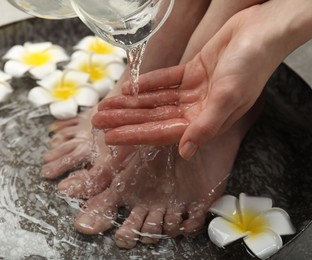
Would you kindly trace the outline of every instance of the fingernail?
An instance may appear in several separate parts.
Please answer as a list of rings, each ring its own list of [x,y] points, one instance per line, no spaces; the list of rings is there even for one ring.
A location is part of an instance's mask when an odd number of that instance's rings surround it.
[[[188,141],[190,142],[186,142],[182,147],[179,152],[182,158],[184,158],[186,160],[192,159],[191,158],[196,152],[198,148],[198,146],[192,142]]]

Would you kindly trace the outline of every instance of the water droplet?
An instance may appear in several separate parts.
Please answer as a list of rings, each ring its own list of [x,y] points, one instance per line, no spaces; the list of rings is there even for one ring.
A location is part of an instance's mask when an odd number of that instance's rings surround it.
[[[119,192],[120,192],[124,191],[125,187],[125,183],[123,182],[118,182],[116,186],[116,191]]]
[[[134,186],[137,182],[136,178],[132,178],[130,184],[132,186]]]

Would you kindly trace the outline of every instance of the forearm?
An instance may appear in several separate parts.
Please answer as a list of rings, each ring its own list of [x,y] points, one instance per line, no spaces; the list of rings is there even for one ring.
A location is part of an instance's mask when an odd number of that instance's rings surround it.
[[[202,48],[222,27],[229,19],[237,13],[249,7],[266,2],[267,0],[212,0],[208,10],[194,32],[189,42],[186,50],[180,63],[184,63],[188,61],[196,55]]]
[[[286,55],[290,54],[293,51],[312,38],[312,0],[271,0],[275,10],[277,14],[275,19],[278,19],[282,29],[282,36],[281,38],[286,49]]]
[[[298,0],[294,1],[287,0],[287,2],[292,2],[292,7],[291,5],[290,9],[293,8],[293,16],[291,16],[290,24],[289,25],[291,38],[293,38],[292,42],[291,40],[292,46],[290,46],[294,49],[298,47],[306,42],[312,38],[312,1],[310,0]]]

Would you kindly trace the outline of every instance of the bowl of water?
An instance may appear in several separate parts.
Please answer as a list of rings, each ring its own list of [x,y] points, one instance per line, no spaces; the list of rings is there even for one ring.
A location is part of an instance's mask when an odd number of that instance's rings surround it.
[[[152,259],[206,259],[254,259],[239,241],[223,249],[218,248],[210,242],[206,231],[195,238],[162,239],[158,245],[149,247],[140,245],[131,250],[120,250],[114,245],[113,235],[115,230],[94,236],[86,236],[79,233],[73,227],[75,216],[79,210],[79,201],[72,200],[59,196],[56,191],[58,181],[47,181],[40,178],[39,174],[42,163],[41,154],[47,149],[49,140],[48,127],[53,120],[46,108],[34,108],[27,100],[27,92],[36,84],[32,78],[26,76],[19,79],[13,79],[11,83],[15,93],[7,102],[0,105],[0,131],[1,135],[0,146],[0,241],[1,245],[0,258],[9,259]],[[312,212],[310,205],[312,198],[311,188],[312,184],[312,128],[312,90],[304,81],[283,63],[271,78],[266,87],[266,104],[262,114],[247,135],[242,144],[230,177],[226,192],[235,196],[242,192],[257,196],[268,196],[273,199],[275,206],[285,209],[289,214],[297,231],[296,235],[283,237],[285,245],[272,259],[312,259],[312,251],[309,244],[312,236],[311,218]],[[48,20],[32,19],[1,27],[0,32],[0,54],[2,55],[14,45],[30,42],[50,41],[63,47],[70,53],[74,45],[85,36],[91,34],[79,19],[61,20]],[[207,216],[208,223],[212,216]]]

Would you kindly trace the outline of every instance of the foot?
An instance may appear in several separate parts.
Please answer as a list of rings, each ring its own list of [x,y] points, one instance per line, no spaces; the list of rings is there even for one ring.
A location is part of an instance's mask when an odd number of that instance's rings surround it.
[[[256,109],[247,114],[226,133],[206,144],[191,161],[185,161],[178,155],[177,146],[162,150],[148,147],[143,147],[143,161],[142,157],[142,150],[138,151],[128,162],[127,167],[118,175],[113,180],[110,187],[88,201],[76,220],[75,227],[81,232],[87,234],[96,234],[105,231],[115,226],[119,208],[127,208],[131,213],[120,226],[115,235],[116,244],[123,248],[133,248],[139,239],[144,244],[155,244],[163,235],[174,238],[178,235],[193,235],[201,231],[204,226],[207,211],[212,202],[220,196],[223,192],[240,144],[246,132],[252,124]]]
[[[63,175],[76,167],[76,169],[65,179],[59,183],[58,187],[61,192],[65,192],[70,196],[86,198],[97,194],[105,189],[111,182],[113,173],[111,168],[115,162],[118,165],[116,161],[118,159],[111,160],[111,154],[108,148],[104,143],[103,133],[92,131],[90,120],[91,115],[95,112],[95,108],[81,114],[77,117],[72,119],[54,122],[50,127],[53,135],[50,141],[51,149],[46,152],[43,156],[44,164],[41,171],[41,176],[48,179],[54,179]],[[99,158],[98,154],[104,155]],[[77,164],[80,168],[77,169]]]

